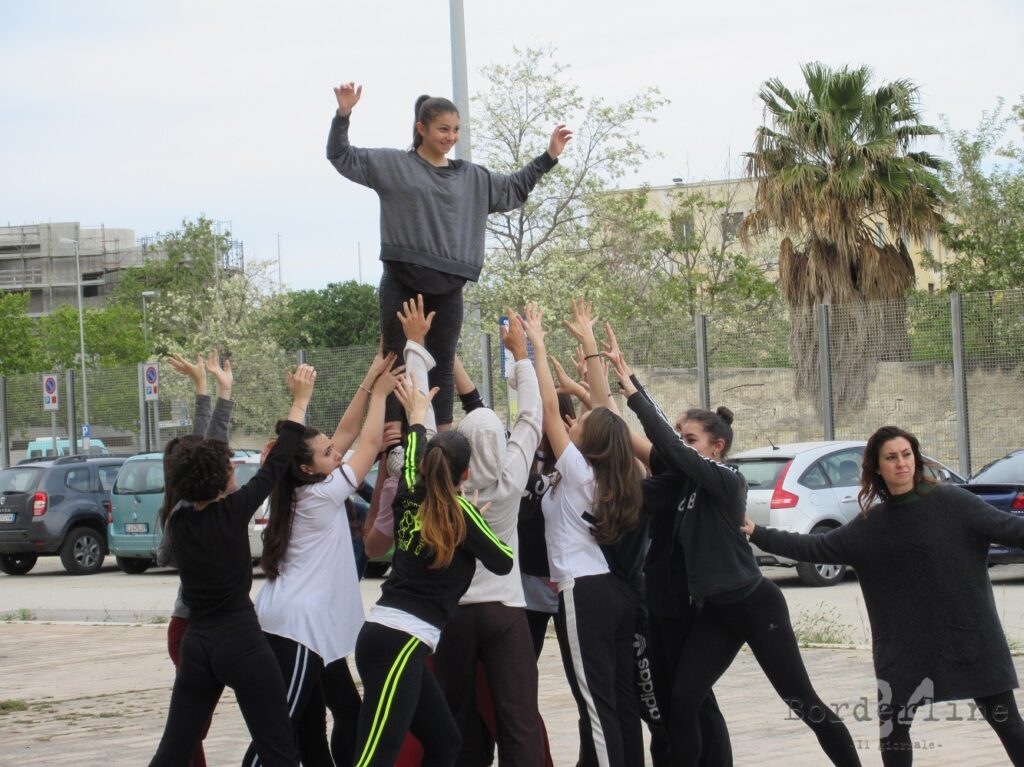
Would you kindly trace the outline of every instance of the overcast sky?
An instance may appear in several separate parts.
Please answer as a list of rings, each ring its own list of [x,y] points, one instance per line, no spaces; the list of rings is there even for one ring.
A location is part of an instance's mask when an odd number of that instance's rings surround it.
[[[74,221],[135,229],[137,236],[165,232],[200,214],[229,223],[249,258],[275,259],[280,233],[284,283],[299,289],[358,277],[360,249],[363,281],[379,280],[377,204],[375,194],[340,177],[323,156],[334,103],[331,87],[352,79],[365,85],[351,128],[353,144],[407,147],[417,94],[451,95],[448,3],[443,0],[352,2],[236,0],[108,0],[104,2],[3,0],[0,11],[0,224]],[[800,87],[799,63],[869,64],[879,79],[910,78],[920,86],[926,118],[934,123],[945,113],[956,127],[971,128],[1000,95],[1014,104],[1024,92],[1024,4],[1019,0],[772,0],[723,2],[551,0],[465,0],[470,92],[480,83],[480,66],[511,59],[513,46],[553,45],[583,93],[618,100],[652,84],[671,100],[654,126],[644,126],[641,141],[664,156],[645,164],[628,185],[723,177],[730,159],[749,149],[761,115],[756,96],[761,81],[776,75],[792,87]]]

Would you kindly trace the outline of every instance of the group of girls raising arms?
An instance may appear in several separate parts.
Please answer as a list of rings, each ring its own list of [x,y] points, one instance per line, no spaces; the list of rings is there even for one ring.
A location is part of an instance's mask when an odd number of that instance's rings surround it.
[[[520,413],[508,434],[457,364],[456,387],[468,412],[455,430],[438,430],[428,376],[436,361],[423,344],[435,318],[421,298],[404,302],[396,317],[406,337],[401,368],[392,354],[379,351],[331,438],[303,424],[316,373],[305,365],[288,377],[294,402],[253,481],[236,488],[225,441],[232,371],[209,360],[220,394],[211,430],[169,443],[166,453],[167,504],[162,516],[169,553],[182,575],[180,599],[190,612],[180,647],[167,727],[153,765],[203,764],[200,742],[224,685],[232,686],[253,739],[243,765],[405,765],[409,737],[417,739],[423,765],[489,765],[493,746],[481,733],[479,708],[492,707],[499,765],[549,765],[537,702],[536,659],[524,586],[540,577],[517,568],[518,551],[541,542],[546,551],[548,593],[557,592],[555,628],[566,677],[579,712],[579,765],[639,767],[645,763],[633,644],[638,609],[649,612],[648,649],[663,727],[651,729],[654,765],[732,765],[728,730],[711,689],[746,643],[785,705],[809,727],[830,764],[861,764],[848,728],[814,690],[799,653],[784,597],[756,566],[747,537],[765,550],[798,559],[856,566],[873,630],[882,756],[886,766],[911,764],[910,728],[916,708],[937,701],[973,697],[1015,764],[1024,764],[1024,725],[1012,694],[1017,682],[985,570],[988,543],[1024,545],[1024,521],[993,510],[966,491],[928,482],[917,439],[896,427],[881,428],[866,445],[859,518],[826,536],[805,536],[758,527],[745,518],[746,482],[726,460],[732,442],[731,411],[687,410],[671,425],[633,373],[609,325],[605,352],[599,351],[590,303],[578,300],[566,325],[580,345],[586,385],[574,382],[554,359],[558,389],[547,362],[543,313],[532,305],[511,317],[502,338],[515,359],[511,382],[519,393]],[[406,430],[390,517],[377,533],[395,544],[391,573],[365,619],[344,500],[358,488],[385,446],[385,399],[394,392],[405,412]],[[254,604],[248,598],[252,580],[246,522],[268,495],[271,509],[262,562],[267,579]],[[311,703],[331,698],[327,688],[349,704],[334,708],[335,734],[329,751],[305,714]],[[210,420],[204,366],[177,359],[174,365],[197,382],[197,432]],[[631,432],[610,392],[606,359],[643,432]],[[580,396],[581,416],[565,419],[567,390]],[[363,691],[362,705],[344,658],[353,653]],[[541,448],[550,475],[531,473]],[[943,564],[953,560],[965,565],[955,578]],[[476,683],[478,661],[488,684]]]
[[[848,728],[815,691],[802,661],[783,594],[757,567],[747,536],[765,550],[807,561],[846,563],[857,568],[874,635],[883,761],[887,766],[911,764],[910,724],[919,705],[972,696],[1016,765],[1024,765],[1024,726],[1012,694],[1017,682],[984,567],[989,542],[1024,545],[1024,521],[995,511],[967,492],[927,482],[916,438],[892,426],[875,433],[865,451],[859,519],[824,536],[803,536],[757,527],[745,519],[746,483],[727,458],[733,439],[731,411],[689,409],[671,424],[633,373],[609,325],[605,351],[599,350],[591,304],[577,300],[566,326],[580,346],[581,386],[553,358],[558,388],[548,365],[542,312],[531,304],[510,316],[502,337],[514,360],[509,384],[518,391],[519,413],[509,433],[482,401],[455,355],[463,315],[462,286],[481,274],[486,215],[522,206],[535,184],[555,166],[572,133],[555,126],[546,151],[510,176],[446,157],[460,131],[458,109],[447,99],[422,97],[416,103],[413,146],[408,151],[352,147],[348,123],[363,90],[352,82],[338,87],[326,155],[341,175],[376,191],[381,200],[381,347],[331,437],[304,424],[317,373],[304,364],[286,378],[293,402],[252,481],[236,487],[227,440],[232,373],[216,359],[171,362],[196,383],[196,430],[166,446],[162,561],[176,564],[182,581],[167,644],[177,669],[166,726],[152,765],[205,765],[201,743],[224,686],[232,687],[252,738],[243,766],[491,765],[495,746],[502,767],[543,767],[552,763],[537,703],[537,661],[551,614],[567,681],[579,712],[579,767],[641,767],[645,762],[640,700],[660,712],[661,727],[651,726],[654,767],[733,764],[728,727],[711,689],[746,643],[782,701],[812,731],[829,763],[861,764]],[[346,503],[379,459],[381,466],[362,545],[371,557],[394,547],[391,571],[376,603],[364,617]],[[266,579],[253,604],[248,521],[268,496],[270,512],[261,562]],[[634,641],[643,614],[654,690],[637,695]],[[634,433],[621,416],[608,384],[608,364],[643,431]],[[219,399],[211,414],[206,369],[218,379]],[[363,691],[362,702],[345,659],[353,653]],[[455,393],[467,414],[453,430]],[[334,714],[334,733],[327,746],[325,706]],[[579,418],[567,393],[581,400]]]

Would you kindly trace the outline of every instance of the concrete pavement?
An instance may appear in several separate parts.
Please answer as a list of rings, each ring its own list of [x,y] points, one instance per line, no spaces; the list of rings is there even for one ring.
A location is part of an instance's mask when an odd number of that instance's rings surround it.
[[[162,733],[174,670],[166,654],[166,625],[147,622],[168,614],[175,587],[174,575],[165,571],[134,577],[115,572],[74,579],[41,564],[40,571],[21,578],[0,577],[0,767],[62,765],[70,762],[110,766],[146,764]],[[826,762],[812,734],[779,700],[749,652],[743,651],[715,689],[730,727],[736,765],[820,765]],[[879,765],[873,677],[869,652],[863,649],[806,649],[803,654],[811,677],[822,699],[839,709],[859,747],[864,765]],[[930,717],[919,716],[912,731],[918,746],[915,765],[1002,765],[1008,761],[993,732],[965,703],[936,705]],[[574,765],[577,746],[576,711],[564,677],[555,641],[551,636],[540,661],[540,701],[557,765]],[[856,601],[837,598],[852,583],[828,590],[803,589],[790,583],[785,573],[780,578],[794,614],[831,615],[824,624],[840,625],[840,631],[857,631]],[[206,746],[210,765],[237,765],[249,741],[245,728],[229,690],[218,707]],[[1006,605],[1005,619],[1024,599],[1021,575],[1008,569],[994,577],[1005,577],[1007,585],[997,587],[997,602]],[[90,617],[93,623],[45,623],[42,618]],[[363,582],[364,601],[373,601],[380,581]],[[4,712],[4,701],[23,701],[26,709]],[[36,614],[36,620],[18,621],[22,608]],[[815,612],[817,604],[841,606],[830,613]],[[116,622],[124,618],[140,622],[133,626]],[[1024,672],[1024,658],[1017,658],[1018,673]]]

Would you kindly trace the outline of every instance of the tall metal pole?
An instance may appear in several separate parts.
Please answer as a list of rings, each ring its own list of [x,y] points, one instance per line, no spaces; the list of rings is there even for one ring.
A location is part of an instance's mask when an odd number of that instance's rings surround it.
[[[965,478],[971,474],[972,463],[970,433],[969,402],[966,373],[964,339],[964,326],[962,300],[962,294],[954,291],[950,294],[951,308],[951,321],[953,356],[953,374],[958,460],[960,472]]]
[[[706,410],[710,409],[710,389],[707,344],[707,319],[705,314],[697,314],[694,319],[697,363],[699,407]]]
[[[0,375],[0,468],[8,468],[10,465],[10,448],[7,401],[7,377]]]
[[[145,291],[142,294],[142,316],[143,322],[144,346],[148,359],[148,337],[147,314],[147,306],[146,308],[147,297]]]
[[[78,313],[80,337],[80,349],[82,380],[83,404],[83,425],[90,426],[87,384],[83,300],[82,295],[83,291],[80,261],[80,245],[79,238],[74,239],[78,300]],[[83,449],[87,454],[89,447],[89,439],[83,436]]]
[[[67,369],[66,374],[67,414],[68,431],[69,451],[71,455],[77,455],[78,433],[75,402],[75,383],[74,381],[75,373],[74,369]]]
[[[468,162],[472,161],[471,150],[471,134],[467,66],[463,4],[462,0],[449,0],[450,10],[450,28],[453,90],[453,100],[460,112],[460,137],[455,147],[456,158]]]
[[[820,394],[823,440],[830,441],[835,439],[832,373],[831,366],[830,333],[830,306],[826,304],[816,305],[818,323],[819,369]]]

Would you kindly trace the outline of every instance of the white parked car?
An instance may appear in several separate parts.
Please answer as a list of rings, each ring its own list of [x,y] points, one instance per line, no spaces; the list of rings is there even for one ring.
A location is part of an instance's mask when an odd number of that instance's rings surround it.
[[[740,452],[728,460],[736,466],[748,483],[747,515],[756,524],[799,533],[825,533],[852,520],[860,511],[857,499],[865,441],[823,441],[785,444]],[[846,574],[846,566],[797,562],[763,552],[751,543],[756,558],[761,565],[795,566],[801,581],[810,586],[829,586],[840,582]],[[936,468],[928,470],[936,479],[963,484],[964,479],[948,468],[936,463]]]
[[[262,555],[263,549],[262,533],[266,526],[269,514],[269,500],[265,500],[249,521],[248,530],[251,554],[254,563],[258,563]],[[259,469],[260,456],[259,453],[245,457],[242,461],[236,463],[235,474],[236,481],[239,486],[243,485],[253,477]]]

